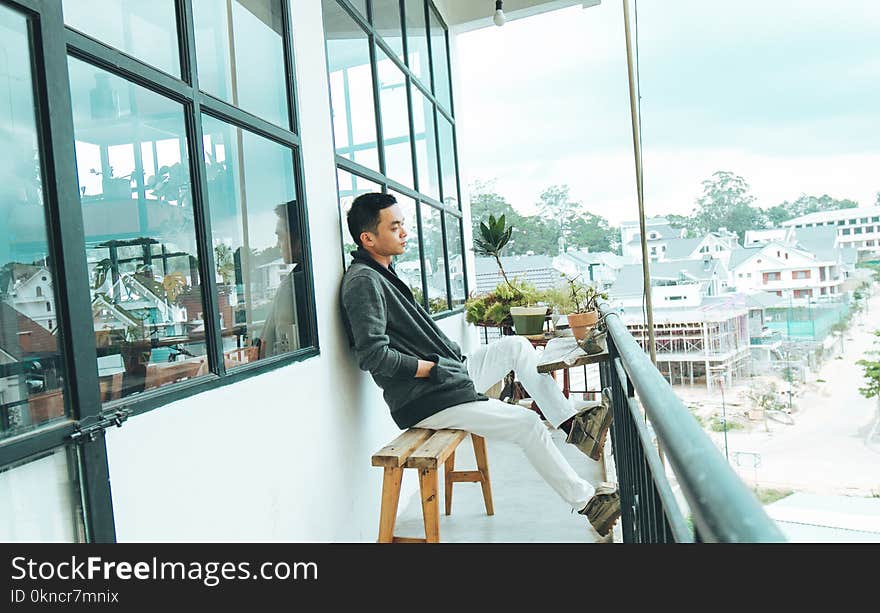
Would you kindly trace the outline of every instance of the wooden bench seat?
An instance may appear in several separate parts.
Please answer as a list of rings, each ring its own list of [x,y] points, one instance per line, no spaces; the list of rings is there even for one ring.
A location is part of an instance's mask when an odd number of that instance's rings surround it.
[[[438,468],[442,463],[445,467],[444,481],[445,487],[445,515],[451,515],[452,493],[452,484],[456,482],[480,482],[487,514],[494,515],[485,439],[475,434],[471,435],[478,470],[454,471],[455,451],[460,442],[468,435],[467,431],[447,429],[437,430],[410,428],[372,456],[372,465],[382,467],[384,471],[378,543],[399,542],[439,542]],[[411,467],[418,471],[425,532],[425,538],[398,537],[393,535],[398,507],[403,470]]]

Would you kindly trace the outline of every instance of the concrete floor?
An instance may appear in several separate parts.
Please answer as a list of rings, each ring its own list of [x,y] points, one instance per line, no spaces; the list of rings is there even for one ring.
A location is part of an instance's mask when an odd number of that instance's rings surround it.
[[[440,490],[440,541],[449,543],[554,542],[577,543],[620,542],[619,520],[611,534],[603,538],[596,533],[585,517],[572,512],[569,506],[541,479],[520,450],[514,444],[486,439],[495,513],[492,517],[486,514],[479,483],[454,483],[452,515],[444,515],[445,503],[441,473]],[[606,479],[606,467],[610,461],[610,435],[607,441],[604,461],[593,461],[573,446],[564,442],[565,434],[559,431],[551,431],[554,441],[579,475],[595,484]],[[408,499],[401,499],[395,534],[399,536],[424,537],[420,500],[417,492]],[[469,436],[459,446],[456,453],[456,470],[468,470],[476,467]],[[416,481],[415,471],[405,470],[404,480]],[[607,480],[616,480],[609,469]]]

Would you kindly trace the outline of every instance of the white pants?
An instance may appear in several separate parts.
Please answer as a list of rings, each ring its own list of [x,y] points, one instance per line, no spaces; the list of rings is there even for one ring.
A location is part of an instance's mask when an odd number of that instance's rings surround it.
[[[548,430],[534,411],[517,405],[508,404],[496,399],[459,404],[445,409],[419,422],[415,427],[435,429],[450,428],[465,430],[484,437],[512,442],[521,448],[529,461],[543,479],[575,510],[582,510],[595,491],[593,486],[579,476],[565,459],[553,441]],[[478,391],[483,392],[503,378],[510,370],[514,370],[531,396],[535,399],[548,421],[555,427],[576,412],[550,375],[537,373],[537,353],[524,337],[510,336],[481,347],[468,356],[467,363],[469,373]]]

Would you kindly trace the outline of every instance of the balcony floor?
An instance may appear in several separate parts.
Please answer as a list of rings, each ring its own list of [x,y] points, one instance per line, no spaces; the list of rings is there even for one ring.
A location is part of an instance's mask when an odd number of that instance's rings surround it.
[[[445,502],[441,475],[440,494],[440,541],[450,543],[551,543],[555,542],[586,543],[620,541],[619,520],[613,532],[603,539],[595,532],[584,517],[572,512],[570,508],[538,475],[514,444],[486,439],[495,513],[492,517],[486,515],[479,483],[458,483],[454,485],[452,515],[444,516]],[[553,440],[578,474],[594,484],[605,480],[604,462],[594,462],[574,447],[564,442],[564,432],[552,431]],[[395,534],[399,536],[424,537],[420,500],[417,492],[406,500],[402,499]],[[468,470],[476,466],[469,436],[460,445],[456,454],[456,468]],[[414,471],[406,470],[403,481],[415,483]],[[606,458],[610,448],[610,435],[606,447]]]

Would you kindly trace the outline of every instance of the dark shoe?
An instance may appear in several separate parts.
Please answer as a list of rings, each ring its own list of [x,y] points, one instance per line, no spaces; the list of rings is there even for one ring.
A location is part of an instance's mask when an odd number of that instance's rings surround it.
[[[602,456],[605,442],[613,417],[610,398],[610,388],[605,388],[602,393],[602,398],[601,402],[586,407],[574,416],[570,432],[566,438],[566,442],[576,446],[593,460],[599,460]]]
[[[586,516],[593,527],[600,536],[606,537],[621,514],[619,492],[615,483],[603,482],[596,488],[594,496],[590,499],[585,507],[579,513]]]

